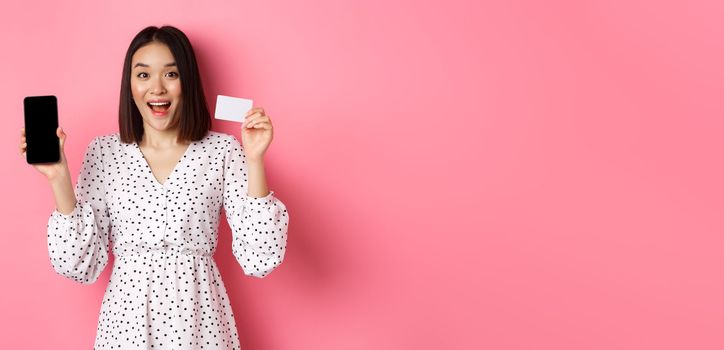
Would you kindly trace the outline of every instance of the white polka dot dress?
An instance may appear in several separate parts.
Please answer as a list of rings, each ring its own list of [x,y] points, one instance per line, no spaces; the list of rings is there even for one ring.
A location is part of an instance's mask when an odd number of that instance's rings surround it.
[[[234,318],[226,290],[213,256],[217,243],[219,218],[222,206],[233,235],[232,250],[245,275],[263,278],[282,262],[285,252],[289,217],[285,205],[271,192],[264,198],[254,198],[247,195],[247,166],[241,145],[234,135],[211,131],[202,140],[192,142],[163,184],[157,181],[137,143],[123,144],[118,133],[95,137],[87,147],[75,189],[77,203],[72,213],[65,215],[55,209],[48,220],[48,248],[51,265],[58,274],[84,284],[95,283],[108,261],[110,250],[115,256],[112,272],[101,306],[94,349],[240,349],[240,344]]]

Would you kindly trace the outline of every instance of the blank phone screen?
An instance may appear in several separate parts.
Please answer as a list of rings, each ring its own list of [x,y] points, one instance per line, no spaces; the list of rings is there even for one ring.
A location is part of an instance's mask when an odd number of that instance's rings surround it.
[[[58,125],[58,117],[57,98],[51,95],[49,96],[31,96],[25,97],[24,102],[25,132],[27,146],[26,147],[26,159],[29,164],[44,163],[54,163],[60,160],[59,138],[56,133]]]

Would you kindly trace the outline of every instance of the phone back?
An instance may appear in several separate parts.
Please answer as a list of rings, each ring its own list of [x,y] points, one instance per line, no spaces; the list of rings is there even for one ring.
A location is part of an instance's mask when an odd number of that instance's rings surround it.
[[[26,159],[28,164],[47,163],[54,163],[60,161],[60,152],[59,139],[56,133],[58,125],[58,115],[57,100],[56,96],[50,95],[46,96],[29,96],[24,98],[25,135],[27,144],[26,151]]]

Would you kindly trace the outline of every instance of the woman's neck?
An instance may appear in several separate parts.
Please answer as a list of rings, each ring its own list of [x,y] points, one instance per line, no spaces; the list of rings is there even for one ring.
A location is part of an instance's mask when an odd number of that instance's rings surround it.
[[[139,146],[154,149],[167,149],[175,147],[186,143],[179,142],[178,137],[178,130],[160,131],[150,128],[146,128],[144,132],[143,138],[139,145]]]

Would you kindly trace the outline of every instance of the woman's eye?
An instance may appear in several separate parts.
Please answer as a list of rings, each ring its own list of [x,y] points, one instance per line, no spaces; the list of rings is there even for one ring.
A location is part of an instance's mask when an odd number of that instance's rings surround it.
[[[149,75],[145,72],[142,72],[137,74],[137,77],[141,78],[145,78]],[[176,72],[169,72],[168,74],[172,75],[170,76],[173,77],[177,77],[180,75]]]

